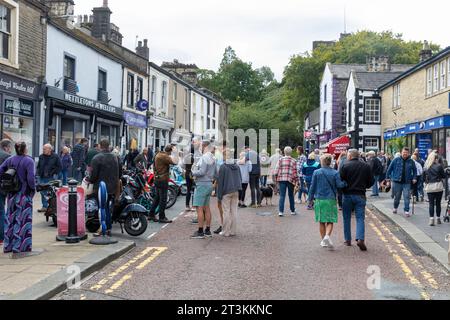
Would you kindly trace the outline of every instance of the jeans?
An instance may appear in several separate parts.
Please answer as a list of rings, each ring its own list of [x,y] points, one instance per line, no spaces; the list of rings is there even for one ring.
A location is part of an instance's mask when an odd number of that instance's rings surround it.
[[[41,191],[41,196],[42,208],[48,208],[49,205],[46,197],[47,195],[47,191],[43,191],[42,193]],[[45,184],[49,183],[52,179],[50,178],[39,178],[39,183],[41,184]]]
[[[5,204],[6,196],[2,194],[0,194],[0,241],[3,241],[4,239],[4,231],[5,213]]]
[[[242,183],[242,190],[239,191],[239,201],[242,203],[246,202],[245,201],[246,192],[248,187],[248,183]]]
[[[67,185],[68,171],[68,169],[63,169],[60,174],[59,177],[60,180],[62,180],[62,183],[64,186]]]
[[[411,188],[411,184],[407,183],[403,184],[396,182],[393,183],[394,204],[394,209],[398,209],[402,195],[403,193],[404,207],[404,211],[409,213],[410,209],[410,200]]]
[[[262,186],[266,187],[267,183],[267,178],[269,177],[265,176],[263,176],[260,178],[260,182]]]
[[[155,216],[156,210],[159,205],[159,219],[162,220],[166,218],[165,214],[166,204],[167,206],[168,190],[168,181],[155,181],[156,193],[152,206],[150,210],[150,214],[151,216]]]
[[[375,181],[373,186],[372,189],[372,195],[377,196],[379,195],[379,178],[381,177],[377,176],[374,176]]]
[[[300,184],[298,196],[299,200],[302,200],[302,195],[304,194],[308,195],[308,191],[306,187],[305,189],[305,181],[303,177],[301,177],[299,178]]]
[[[429,205],[429,212],[430,218],[434,218],[435,214],[435,206],[436,208],[436,217],[439,218],[441,217],[441,205],[443,194],[443,192],[437,192],[435,193],[428,193]]]
[[[260,175],[250,175],[250,181],[251,201],[251,205],[260,204],[261,200],[260,180]]]
[[[279,182],[280,186],[280,194],[279,207],[279,211],[280,213],[284,213],[284,209],[286,196],[286,189],[288,192],[289,199],[290,205],[290,209],[293,214],[295,211],[294,187],[295,186],[291,183],[286,181],[281,181],[283,182]]]
[[[417,185],[418,196],[423,198],[424,196],[424,181],[423,176],[418,176]]]
[[[351,216],[353,211],[355,211],[356,219],[356,240],[365,240],[365,214],[366,200],[365,196],[359,195],[347,195],[343,194],[343,213],[344,229],[344,233],[345,241],[352,241],[351,228]]]

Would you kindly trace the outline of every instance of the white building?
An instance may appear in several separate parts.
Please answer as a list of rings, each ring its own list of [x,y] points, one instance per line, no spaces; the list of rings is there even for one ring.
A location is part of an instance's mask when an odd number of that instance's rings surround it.
[[[103,139],[109,139],[112,145],[119,145],[123,120],[122,95],[123,63],[106,45],[75,28],[68,28],[64,22],[49,21],[47,33],[47,56],[46,77],[48,84],[46,95],[46,111],[41,118],[41,135],[45,142],[50,142],[58,151],[65,146],[72,147],[78,143],[81,138],[89,138],[91,143],[95,143]]]
[[[191,130],[193,135],[202,137],[206,139],[219,139],[219,124],[220,102],[215,99],[204,90],[194,87],[191,93]]]
[[[173,117],[169,117],[169,92],[170,74],[162,68],[151,62],[150,61],[149,82],[149,90],[150,108],[152,115],[149,120],[148,139],[148,144],[153,146],[155,148],[163,147],[170,143],[170,134],[174,127],[175,126]]]

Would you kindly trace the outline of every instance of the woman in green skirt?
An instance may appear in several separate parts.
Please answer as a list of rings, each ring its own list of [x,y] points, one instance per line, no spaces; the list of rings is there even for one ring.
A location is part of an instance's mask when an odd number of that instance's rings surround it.
[[[326,154],[321,157],[321,169],[315,171],[313,177],[308,199],[311,205],[314,201],[315,218],[316,222],[320,223],[320,232],[322,240],[321,245],[322,247],[332,249],[334,248],[333,243],[330,238],[333,230],[334,224],[338,223],[338,210],[337,201],[338,189],[346,188],[346,183],[342,181],[338,172],[331,168],[332,160],[332,155]]]

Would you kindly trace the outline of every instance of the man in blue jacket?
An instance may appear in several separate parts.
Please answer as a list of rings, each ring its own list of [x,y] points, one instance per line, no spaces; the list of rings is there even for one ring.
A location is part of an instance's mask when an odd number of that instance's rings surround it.
[[[386,173],[387,179],[392,180],[393,184],[394,202],[394,208],[393,213],[396,214],[398,213],[398,209],[402,195],[403,193],[404,201],[404,212],[406,217],[410,217],[410,203],[411,183],[417,183],[416,176],[417,178],[417,171],[416,166],[414,162],[410,156],[410,152],[409,148],[403,148],[402,152],[402,156],[394,159],[391,163]]]

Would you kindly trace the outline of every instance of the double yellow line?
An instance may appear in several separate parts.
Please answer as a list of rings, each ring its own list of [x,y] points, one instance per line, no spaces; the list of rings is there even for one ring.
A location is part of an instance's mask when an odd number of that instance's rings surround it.
[[[129,269],[133,269],[131,271],[122,276],[119,280],[115,282],[108,288],[102,292],[109,295],[118,289],[127,281],[131,279],[134,271],[143,269],[165,251],[169,248],[165,247],[148,247],[126,263],[121,266],[112,272],[106,277],[102,279],[95,285],[90,288],[90,290],[95,291],[100,291],[110,282],[115,278],[119,276]],[[137,265],[134,269],[133,267],[136,263],[144,258],[144,260]]]
[[[414,273],[405,260],[400,255],[406,256],[410,263],[418,269],[423,280],[433,289],[438,290],[439,286],[437,282],[433,277],[414,256],[406,247],[387,227],[384,223],[379,220],[377,216],[373,214],[370,210],[369,216],[374,222],[369,223],[370,226],[385,245],[395,261],[398,263],[409,282],[419,290],[423,300],[431,300],[431,297],[423,284],[414,274]]]

